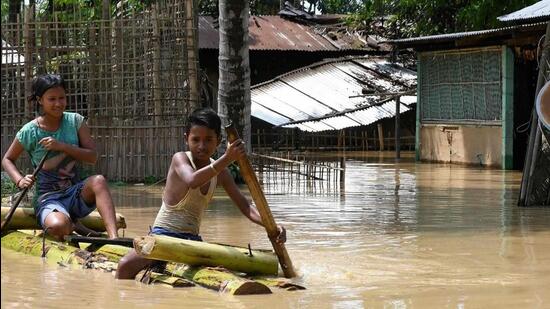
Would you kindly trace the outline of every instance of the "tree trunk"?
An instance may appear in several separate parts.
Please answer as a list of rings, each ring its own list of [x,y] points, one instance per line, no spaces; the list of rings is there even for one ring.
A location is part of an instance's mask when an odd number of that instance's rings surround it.
[[[16,209],[11,220],[6,228],[13,230],[23,229],[26,230],[43,230],[38,223],[33,208],[20,207]],[[104,232],[106,231],[103,220],[97,211],[94,211],[79,221],[85,226],[97,232]],[[126,227],[125,217],[119,214],[116,214],[116,225],[118,229]],[[10,207],[1,207],[1,216],[3,220],[9,211]]]
[[[219,4],[219,79],[218,102],[218,112],[222,120],[222,125],[226,125],[230,122],[233,122],[246,144],[248,151],[251,151],[251,137],[250,116],[251,110],[250,87],[250,76],[249,55],[248,36],[249,2],[242,0],[231,1],[227,0],[221,0]]]
[[[181,239],[171,237],[154,235],[138,237],[134,239],[134,248],[139,255],[152,259],[180,263],[184,263],[193,266],[221,266],[230,270],[251,274],[277,275],[278,269],[277,258],[272,252],[268,252],[235,247]]]

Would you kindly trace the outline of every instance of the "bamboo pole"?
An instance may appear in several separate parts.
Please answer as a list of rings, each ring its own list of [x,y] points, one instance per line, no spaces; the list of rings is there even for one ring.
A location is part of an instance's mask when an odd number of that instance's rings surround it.
[[[264,226],[278,258],[285,277],[291,278],[296,276],[292,263],[284,244],[277,242],[276,238],[278,234],[277,226],[268,205],[260,185],[251,165],[246,155],[244,158],[238,160],[238,162],[242,176],[247,184],[251,195],[260,214]],[[230,144],[239,138],[238,132],[234,126],[231,123],[226,129],[228,139]]]
[[[150,259],[187,264],[193,266],[222,266],[227,269],[251,274],[277,275],[277,261],[274,255],[270,252],[260,251],[221,245],[182,239],[172,237],[156,235],[148,236],[136,237],[134,240],[134,248],[137,254]]]
[[[33,208],[21,207],[16,209],[10,222],[7,226],[8,229],[15,230],[19,229],[32,230],[42,230],[42,227],[38,224],[36,216]],[[106,231],[103,220],[97,211],[94,211],[79,221],[85,226],[95,231],[100,232]],[[126,228],[125,217],[119,214],[116,214],[116,223],[117,229]],[[2,219],[8,214],[10,207],[1,207],[1,217]]]
[[[395,100],[396,100],[395,113],[395,151],[396,159],[400,159],[401,155],[400,154],[401,143],[400,136],[400,98],[398,95]]]
[[[378,131],[379,147],[379,151],[384,151],[384,140],[383,131],[383,127],[381,123],[378,123],[377,126]]]
[[[197,33],[197,26],[198,20],[195,16],[199,10],[195,10],[196,6],[196,0],[185,0],[185,31],[187,58],[187,70],[189,81],[189,101],[191,110],[194,110],[199,107],[199,87],[198,62]]]

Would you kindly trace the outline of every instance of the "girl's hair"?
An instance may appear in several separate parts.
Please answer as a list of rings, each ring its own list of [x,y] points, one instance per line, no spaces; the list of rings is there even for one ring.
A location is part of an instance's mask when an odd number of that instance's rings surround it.
[[[61,76],[53,74],[45,74],[35,77],[32,81],[32,92],[28,99],[30,101],[37,101],[39,97],[40,97],[49,89],[56,87],[61,87],[66,90],[65,82]]]
[[[219,138],[221,135],[221,120],[217,114],[213,109],[209,108],[199,108],[191,113],[191,114],[188,118],[185,130],[186,133],[189,134],[191,127],[195,125],[204,126],[211,129],[215,131],[216,134]]]

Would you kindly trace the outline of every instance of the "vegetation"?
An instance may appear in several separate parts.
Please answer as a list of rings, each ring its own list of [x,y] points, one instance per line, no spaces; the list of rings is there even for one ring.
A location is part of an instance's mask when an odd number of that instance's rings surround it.
[[[484,0],[336,0],[304,0],[300,1],[290,1],[295,7],[300,8],[312,14],[347,14],[346,22],[349,26],[359,29],[368,30],[372,22],[381,20],[386,28],[392,29],[392,38],[399,37],[406,37],[478,30],[495,28],[504,26],[497,20],[498,16],[504,15],[538,2],[540,0],[510,0],[504,1]],[[279,10],[279,1],[267,0],[250,0],[250,10],[252,15],[276,14]],[[218,16],[218,0],[199,0],[199,8],[201,14]]]
[[[2,171],[1,174],[1,195],[2,197],[9,196],[17,192],[19,190],[10,178],[6,173]]]
[[[539,0],[510,0],[504,1],[484,0],[357,0],[304,0],[300,1],[290,1],[295,7],[300,8],[312,14],[348,14],[347,22],[350,26],[360,29],[368,29],[373,21],[382,21],[385,27],[393,29],[393,37],[405,37],[466,31],[495,28],[503,26],[496,18],[535,3]],[[101,0],[59,0],[33,1],[29,2],[37,4],[37,19],[52,18],[55,14],[58,21],[83,20],[96,20],[101,18]],[[249,7],[252,15],[272,15],[279,13],[280,1],[276,0],[249,0]],[[1,0],[2,22],[15,21],[24,0]],[[219,16],[219,0],[198,0],[199,13],[204,15]],[[125,6],[137,11],[143,10],[154,0],[125,0]],[[121,0],[112,0],[110,10],[112,14]]]

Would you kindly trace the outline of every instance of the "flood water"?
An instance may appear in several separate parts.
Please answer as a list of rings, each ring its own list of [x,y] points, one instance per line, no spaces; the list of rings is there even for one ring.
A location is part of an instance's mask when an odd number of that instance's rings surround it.
[[[267,200],[277,222],[284,225],[288,231],[287,250],[300,276],[296,282],[308,288],[303,291],[273,290],[274,294],[257,296],[229,296],[199,287],[177,289],[161,286],[150,286],[131,281],[116,281],[113,274],[92,270],[69,269],[45,263],[40,259],[5,250],[1,254],[1,308],[61,308],[78,305],[87,308],[377,308],[485,308],[493,306],[500,308],[550,308],[550,208],[518,208],[516,204],[521,178],[521,172],[451,165],[414,163],[411,153],[397,164],[391,155],[367,155],[348,153],[346,157],[346,175],[343,189],[335,182],[311,182],[295,177],[262,177]],[[264,230],[243,217],[224,195],[223,191],[219,191],[203,219],[201,233],[206,241],[242,245],[251,244],[252,248],[271,248]],[[146,234],[160,206],[162,186],[131,186],[112,188],[118,211],[127,219],[126,237]]]

